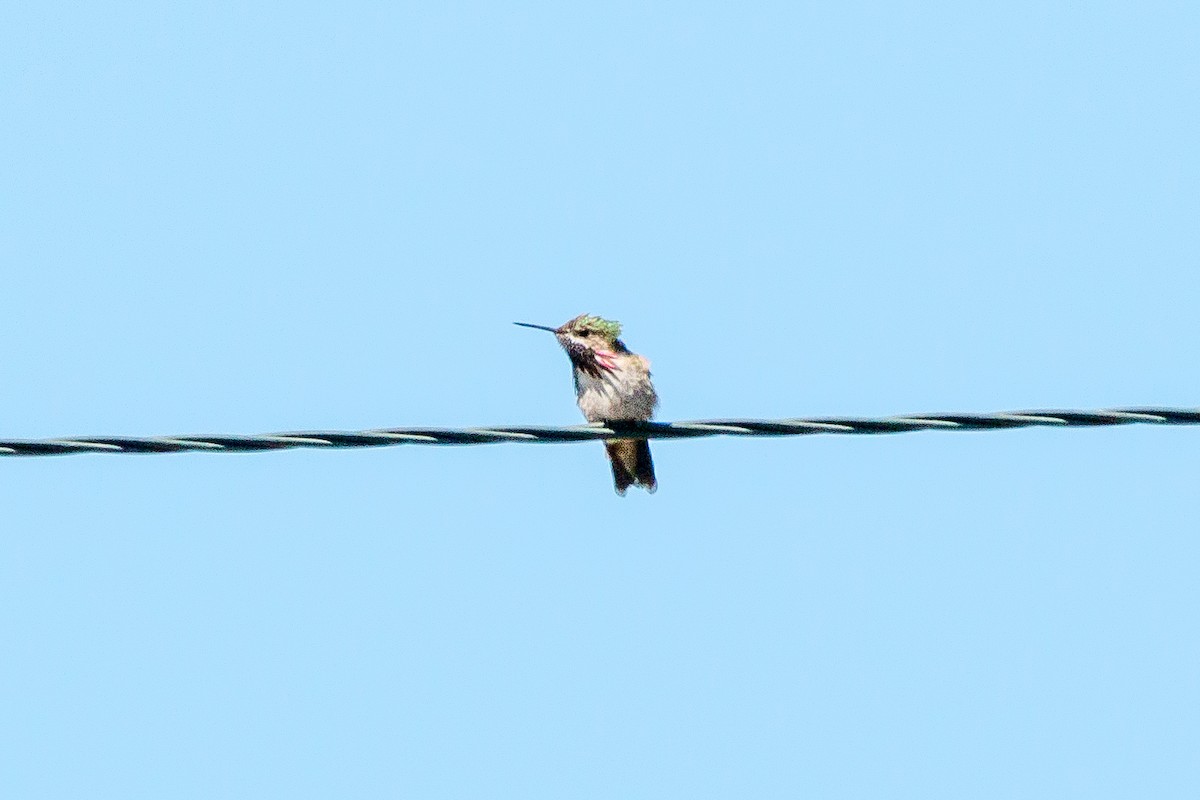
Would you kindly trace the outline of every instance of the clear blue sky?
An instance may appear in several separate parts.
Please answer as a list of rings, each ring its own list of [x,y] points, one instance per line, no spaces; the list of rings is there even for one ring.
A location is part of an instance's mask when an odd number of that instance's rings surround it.
[[[1200,12],[1191,4],[614,3],[79,4],[10,2],[0,14],[0,299],[0,433],[6,436],[225,433],[415,425],[575,424],[567,361],[549,337],[511,326],[513,319],[556,324],[584,311],[622,319],[628,345],[653,359],[663,419],[1200,404],[1196,318],[1200,297]],[[1200,777],[1200,538],[1196,519],[1200,429],[1147,428],[655,443],[660,491],[617,498],[599,445],[424,448],[247,454],[0,459],[0,795],[16,798],[405,797],[409,798],[1194,797]]]

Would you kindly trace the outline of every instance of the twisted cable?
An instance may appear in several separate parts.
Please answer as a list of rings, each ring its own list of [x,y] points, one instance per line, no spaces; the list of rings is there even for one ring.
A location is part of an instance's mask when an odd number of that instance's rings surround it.
[[[674,439],[719,436],[791,436],[821,434],[885,434],[927,430],[978,431],[1034,427],[1089,427],[1137,424],[1178,425],[1200,424],[1200,408],[1163,408],[1150,407],[1097,410],[1063,410],[980,413],[924,414],[877,418],[829,417],[767,420],[755,419],[725,419],[673,422],[618,422],[558,427],[536,426],[510,426],[483,428],[421,428],[411,427],[356,431],[320,431],[275,433],[259,435],[196,435],[153,437],[82,437],[43,439],[0,439],[0,456],[35,456],[95,453],[253,452],[299,448],[379,447],[406,444],[437,445],[465,445],[499,443],[557,443],[629,438]]]

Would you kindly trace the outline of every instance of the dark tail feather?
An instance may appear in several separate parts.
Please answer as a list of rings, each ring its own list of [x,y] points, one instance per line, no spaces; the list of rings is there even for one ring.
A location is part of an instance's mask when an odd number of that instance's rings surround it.
[[[643,439],[637,440],[609,440],[604,443],[612,466],[615,488],[617,493],[623,496],[630,485],[638,484],[652,494],[656,489],[657,483],[648,441]]]

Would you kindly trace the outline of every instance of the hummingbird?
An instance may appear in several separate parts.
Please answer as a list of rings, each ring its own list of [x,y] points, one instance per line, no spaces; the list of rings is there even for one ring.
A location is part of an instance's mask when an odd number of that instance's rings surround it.
[[[570,359],[578,407],[589,422],[649,420],[658,404],[658,398],[651,381],[650,360],[629,350],[620,339],[621,326],[618,322],[584,313],[556,328],[519,322],[513,324],[553,332]],[[623,497],[630,485],[638,485],[652,493],[657,488],[650,448],[646,439],[606,440],[605,447],[611,464],[616,492]]]

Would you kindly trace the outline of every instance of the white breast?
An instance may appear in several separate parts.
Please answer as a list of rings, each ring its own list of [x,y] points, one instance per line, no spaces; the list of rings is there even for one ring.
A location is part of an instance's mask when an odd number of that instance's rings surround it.
[[[593,422],[609,420],[646,420],[651,418],[658,401],[656,394],[647,371],[643,369],[631,369],[619,367],[615,371],[602,371],[601,376],[592,376],[575,369],[575,379],[578,405],[586,420]]]

